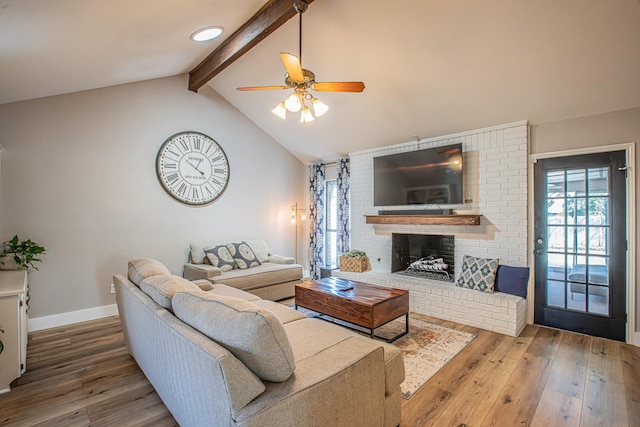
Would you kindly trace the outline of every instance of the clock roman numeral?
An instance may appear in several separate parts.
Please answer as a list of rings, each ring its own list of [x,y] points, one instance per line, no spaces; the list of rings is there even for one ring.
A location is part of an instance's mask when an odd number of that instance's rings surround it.
[[[183,148],[185,152],[189,150],[189,146],[184,140],[180,140],[180,143]]]
[[[175,169],[177,168],[177,164],[173,163],[166,163],[162,166],[166,169]]]
[[[193,141],[193,145],[194,149],[200,151],[201,149],[201,140],[197,138]]]
[[[193,187],[192,190],[192,198],[197,199],[199,199],[200,198],[198,189],[197,187]]]
[[[219,186],[223,185],[219,182],[216,178],[212,176],[210,179],[210,181],[218,185]]]
[[[171,185],[177,181],[178,181],[179,178],[178,173],[173,173],[170,175],[166,176],[166,180],[169,185]]]
[[[181,183],[181,184],[177,190],[178,193],[183,196],[186,194],[187,189],[187,185],[185,183]]]
[[[210,196],[214,194],[211,190],[206,184],[204,187],[204,188],[206,191],[208,196]]]
[[[211,160],[212,165],[213,163],[217,162],[217,161],[222,159],[222,156],[220,155],[216,157],[212,159]]]
[[[225,174],[225,169],[219,168],[214,168],[214,173],[221,174]]]

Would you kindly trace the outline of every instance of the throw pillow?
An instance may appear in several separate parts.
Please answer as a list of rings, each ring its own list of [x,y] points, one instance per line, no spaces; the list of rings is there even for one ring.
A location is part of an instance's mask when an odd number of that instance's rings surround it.
[[[159,275],[170,275],[171,273],[163,264],[155,260],[147,258],[140,258],[136,259],[133,259],[128,262],[128,277],[130,281],[139,286],[142,280],[147,277]]]
[[[267,262],[270,255],[270,252],[267,244],[265,240],[259,239],[254,239],[250,240],[244,240],[250,247],[253,251],[258,259],[262,263]]]
[[[177,293],[173,299],[174,314],[183,321],[226,348],[260,378],[267,381],[278,382],[286,381],[295,370],[293,351],[282,323],[273,312],[255,305],[243,299],[219,295],[203,291]]]
[[[529,267],[513,267],[505,265],[499,265],[496,273],[495,290],[501,292],[519,296],[525,299],[527,298],[529,275]]]
[[[165,309],[172,310],[172,299],[175,293],[187,291],[200,291],[200,288],[195,284],[181,277],[173,275],[157,275],[155,276],[147,277],[140,282],[140,289],[145,293],[151,297],[154,301]]]
[[[244,269],[261,265],[261,263],[249,245],[244,241],[238,243],[228,243],[227,247],[233,258],[240,269]]]
[[[472,256],[464,255],[463,260],[461,273],[456,283],[457,286],[481,291],[489,293],[493,293],[496,273],[500,259],[477,258]]]
[[[216,267],[220,268],[220,270],[224,272],[229,271],[237,267],[236,263],[234,259],[225,245],[219,245],[212,248],[205,249],[206,256],[210,264]]]
[[[196,264],[203,264],[206,256],[203,246],[195,243],[190,243],[190,259],[191,263]]]

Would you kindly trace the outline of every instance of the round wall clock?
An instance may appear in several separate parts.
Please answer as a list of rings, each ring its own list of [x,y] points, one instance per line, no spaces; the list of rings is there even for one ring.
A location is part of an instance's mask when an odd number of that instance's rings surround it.
[[[158,178],[165,190],[174,198],[184,203],[192,205],[202,205],[210,203],[217,199],[224,191],[229,179],[229,166],[227,158],[223,150],[217,142],[208,136],[198,132],[188,131],[178,133],[168,138],[159,149],[156,161],[156,170]]]

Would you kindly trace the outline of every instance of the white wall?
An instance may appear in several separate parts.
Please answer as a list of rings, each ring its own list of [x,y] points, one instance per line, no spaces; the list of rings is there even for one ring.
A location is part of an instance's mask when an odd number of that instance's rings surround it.
[[[273,251],[282,254],[294,254],[294,235],[289,221],[290,205],[295,202],[302,203],[305,187],[305,166],[206,85],[198,94],[187,91],[187,76],[178,76],[16,103],[0,105],[0,143],[5,149],[2,155],[0,237],[5,241],[17,233],[22,238],[30,238],[48,248],[40,271],[30,272],[31,294],[30,319],[113,304],[116,300],[108,291],[113,273],[126,273],[127,260],[134,257],[153,257],[165,263],[174,274],[181,274],[189,242],[221,242],[252,237],[262,237],[268,240]],[[184,130],[200,131],[215,139],[224,149],[230,164],[230,181],[225,193],[214,203],[205,207],[192,207],[179,203],[166,194],[156,178],[155,160],[158,149],[169,136]]]

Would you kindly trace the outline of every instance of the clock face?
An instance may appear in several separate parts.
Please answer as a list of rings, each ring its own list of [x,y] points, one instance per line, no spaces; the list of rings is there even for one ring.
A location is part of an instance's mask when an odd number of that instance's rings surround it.
[[[212,202],[224,192],[229,179],[229,166],[227,158],[223,150],[217,142],[208,136],[197,132],[189,131],[179,133],[172,136],[165,141],[159,150],[156,161],[156,170],[158,178],[167,192],[176,199],[184,203],[195,205],[204,205]]]

